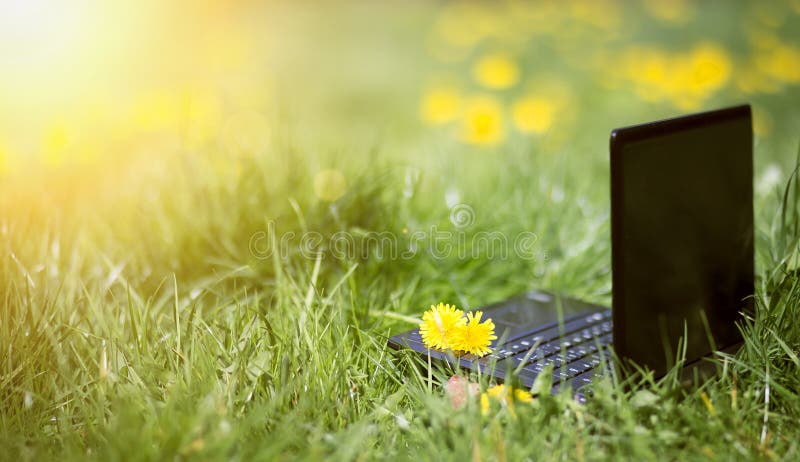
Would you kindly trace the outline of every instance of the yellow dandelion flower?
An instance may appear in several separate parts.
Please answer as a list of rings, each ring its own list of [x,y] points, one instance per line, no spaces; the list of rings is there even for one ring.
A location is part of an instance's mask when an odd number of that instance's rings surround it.
[[[420,110],[420,116],[424,122],[435,125],[449,122],[457,117],[461,104],[459,92],[454,88],[448,87],[439,87],[426,92],[422,99]]]
[[[693,50],[691,55],[692,69],[690,84],[690,89],[695,90],[699,93],[705,93],[714,91],[724,84],[728,79],[731,73],[732,66],[731,61],[726,51],[717,45],[707,43],[700,45]]]
[[[428,348],[449,349],[453,347],[455,333],[467,323],[463,316],[463,311],[456,309],[455,305],[440,303],[437,305],[431,305],[430,309],[423,314],[423,321],[419,326],[420,334],[424,343]]]
[[[512,111],[512,115],[515,126],[522,132],[540,134],[548,130],[551,126],[554,120],[557,108],[557,104],[551,98],[530,95],[523,98],[514,104]]]
[[[489,97],[477,97],[469,100],[466,105],[462,122],[461,133],[461,139],[466,142],[471,144],[486,145],[493,145],[499,143],[504,138],[504,130],[502,110],[500,104],[495,100]]]
[[[503,89],[508,88],[518,83],[520,71],[516,63],[508,56],[504,54],[492,54],[483,57],[476,63],[473,69],[473,74],[477,82],[485,87],[493,89]]]
[[[533,399],[531,395],[528,391],[521,389],[507,386],[503,384],[499,384],[488,389],[487,392],[491,397],[502,400],[506,400],[511,399],[522,402],[531,402]]]
[[[481,410],[483,415],[485,415],[489,412],[490,403],[488,394],[485,392],[481,394],[480,400]]]
[[[454,349],[477,355],[478,356],[483,356],[491,351],[490,347],[491,341],[497,339],[494,330],[495,326],[491,319],[487,319],[481,323],[482,311],[477,311],[474,313],[470,312],[467,316],[467,322],[457,328],[454,334]]]
[[[623,64],[624,75],[634,84],[634,92],[643,100],[652,102],[662,100],[665,92],[664,87],[670,80],[669,71],[670,65],[668,55],[660,49],[648,47],[633,47],[628,52]]]
[[[758,64],[767,74],[776,79],[784,82],[793,83],[800,82],[800,49],[790,45],[781,44],[768,53],[758,59]]]
[[[726,50],[712,43],[704,43],[697,46],[689,53],[673,56],[670,61],[669,79],[665,82],[662,88],[674,105],[684,110],[696,110],[702,105],[703,101],[725,84],[729,79],[732,67],[731,61]]]
[[[514,402],[529,403],[533,401],[532,395],[526,390],[507,386],[503,384],[498,384],[489,388],[486,392],[482,393],[480,402],[482,413],[487,415],[490,405],[490,398],[504,406],[508,407],[511,413],[515,415],[513,408]]]
[[[68,149],[73,143],[73,136],[64,124],[55,124],[48,129],[43,138],[42,147],[42,159],[43,163],[46,167],[55,168],[60,166],[65,163]]]
[[[656,48],[636,47],[629,50],[624,68],[626,76],[634,85],[634,91],[643,100],[653,102],[668,101],[685,110],[697,109],[705,100],[729,81],[732,74],[732,61],[727,51],[719,45],[707,42],[699,44],[691,50],[685,53],[671,54]]]

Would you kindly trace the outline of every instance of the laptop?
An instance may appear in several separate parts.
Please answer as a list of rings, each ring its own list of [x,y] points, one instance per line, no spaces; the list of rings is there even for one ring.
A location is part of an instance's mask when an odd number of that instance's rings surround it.
[[[390,337],[389,345],[396,349],[410,349],[437,363],[491,375],[498,382],[511,381],[529,389],[541,373],[552,374],[553,392],[568,388],[583,398],[594,378],[627,370],[650,370],[655,378],[664,376],[682,356],[681,366],[688,367],[720,350],[734,350],[742,341],[737,323],[751,310],[754,286],[753,147],[751,112],[749,104],[612,130],[610,137],[612,280],[612,309],[548,291],[533,291],[481,308],[485,318],[492,318],[498,339],[492,342],[490,354],[480,357],[426,348],[417,329]]]

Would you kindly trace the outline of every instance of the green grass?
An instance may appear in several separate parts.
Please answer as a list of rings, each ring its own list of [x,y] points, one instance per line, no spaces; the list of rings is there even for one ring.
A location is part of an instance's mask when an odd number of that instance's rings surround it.
[[[109,227],[49,224],[39,239],[29,239],[32,223],[6,222],[3,271],[0,443],[4,459],[77,458],[157,460],[167,458],[271,459],[275,457],[394,458],[582,459],[631,458],[794,459],[797,455],[800,377],[797,309],[800,293],[796,270],[798,226],[798,189],[793,181],[782,207],[774,194],[759,209],[757,316],[745,326],[746,346],[726,363],[724,374],[696,390],[684,391],[669,381],[636,392],[600,384],[597,396],[582,407],[565,396],[540,396],[531,407],[517,407],[516,418],[505,410],[482,417],[477,404],[454,412],[435,379],[431,384],[411,355],[395,355],[385,347],[388,334],[411,327],[382,312],[416,315],[432,300],[453,300],[470,308],[517,292],[533,285],[570,291],[602,303],[608,300],[607,214],[598,199],[595,206],[533,208],[531,214],[516,213],[527,202],[546,203],[548,190],[519,180],[545,167],[556,177],[558,166],[529,166],[513,171],[482,172],[459,181],[491,191],[475,202],[486,217],[475,225],[511,233],[529,226],[539,231],[549,256],[545,261],[438,258],[422,254],[408,261],[342,260],[327,255],[318,260],[292,255],[261,260],[249,256],[244,227],[212,212],[228,204],[228,214],[252,218],[254,224],[267,218],[260,201],[244,206],[233,199],[241,195],[177,172],[163,188],[181,184],[185,195],[143,204],[154,218],[139,217],[141,234],[117,237],[136,218],[108,210]],[[404,197],[400,182],[368,178],[340,202],[336,215],[346,229],[380,226],[400,233],[405,213],[425,223],[448,225],[445,205],[418,213],[419,192]],[[278,222],[285,230],[335,232],[331,210],[302,193],[295,196],[296,214]],[[209,211],[199,224],[179,210],[202,199]],[[584,193],[579,183],[565,188],[564,204],[575,203]],[[150,235],[151,226],[173,231],[173,240]],[[239,186],[265,173],[254,165]],[[426,194],[444,197],[440,187],[432,184]],[[705,407],[699,394],[706,393],[715,410]],[[300,181],[293,190],[307,190]]]
[[[388,336],[414,327],[407,320],[439,300],[471,309],[534,288],[554,290],[607,305],[611,294],[606,135],[613,126],[679,113],[675,108],[602,93],[594,83],[576,79],[577,99],[593,109],[580,112],[564,143],[550,145],[517,133],[493,149],[462,146],[448,135],[415,124],[418,73],[410,70],[408,79],[391,87],[334,86],[326,95],[326,113],[292,115],[275,108],[269,151],[245,158],[223,154],[213,145],[110,167],[90,180],[80,174],[3,179],[0,214],[0,460],[270,460],[274,459],[575,460],[797,460],[800,455],[800,285],[800,186],[791,171],[797,139],[797,85],[781,93],[752,97],[773,116],[772,137],[756,137],[757,182],[773,164],[782,170],[785,187],[768,185],[756,194],[757,266],[755,316],[742,326],[746,344],[736,355],[725,359],[723,373],[696,389],[683,389],[672,378],[625,387],[605,381],[584,406],[566,396],[542,394],[531,405],[482,414],[477,401],[455,411],[439,385],[447,371],[426,372],[421,359],[386,348]],[[423,248],[411,258],[391,259],[376,254],[338,257],[328,248],[317,257],[301,250],[299,236],[312,231],[326,242],[341,230],[364,242],[374,233],[389,232],[408,245],[408,234],[432,228],[474,236],[481,232],[536,233],[535,258],[450,255],[442,258]],[[347,179],[347,193],[331,205],[313,196],[313,176],[320,168],[338,167]],[[272,223],[279,238],[293,232],[297,237],[283,254],[259,255],[251,245]],[[445,197],[454,193],[475,212],[475,223],[461,231],[452,224]],[[351,47],[377,26],[363,18],[331,48]],[[395,31],[409,42],[391,43],[407,63],[424,40]],[[425,6],[394,19],[400,24],[426,24]],[[216,155],[240,166],[239,173],[221,173],[210,167]],[[731,89],[707,101],[708,108],[741,97]],[[306,101],[297,87],[285,104]],[[393,82],[384,68],[376,72],[382,82]],[[691,29],[702,36],[702,21]]]

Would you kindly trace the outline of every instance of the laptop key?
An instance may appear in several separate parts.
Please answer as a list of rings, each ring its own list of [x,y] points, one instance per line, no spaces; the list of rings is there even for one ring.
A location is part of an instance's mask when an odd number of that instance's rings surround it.
[[[541,363],[535,363],[525,368],[532,371],[536,373],[536,374],[540,373],[544,369],[545,365]]]
[[[544,344],[552,341],[556,341],[560,338],[574,335],[575,333],[584,329],[596,322],[590,314],[591,322],[587,322],[585,316],[579,316],[565,319],[562,326],[552,326],[541,331],[537,331],[535,335],[528,340],[531,344],[540,343]],[[610,317],[610,310],[593,314],[599,314],[601,320]],[[514,339],[510,339],[509,343],[517,341],[521,336]]]
[[[559,391],[568,388],[566,387],[571,387],[573,391],[581,391],[585,392],[586,390],[591,384],[593,380],[599,377],[596,369],[591,369],[560,383],[558,389]]]
[[[585,369],[582,368],[576,365],[578,363],[572,363],[566,367],[570,377],[573,377],[578,375],[582,373]]]
[[[590,362],[585,359],[582,359],[569,364],[567,365],[568,369],[576,371],[576,375],[584,372],[592,368],[593,366]]]
[[[562,381],[571,377],[572,376],[569,371],[564,369],[563,367],[553,371],[553,383],[556,383]]]

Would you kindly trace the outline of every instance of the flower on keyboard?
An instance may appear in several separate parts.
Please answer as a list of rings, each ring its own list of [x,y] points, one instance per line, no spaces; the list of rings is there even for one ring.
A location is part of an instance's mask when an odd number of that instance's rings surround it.
[[[430,309],[423,314],[423,321],[419,326],[420,334],[425,345],[429,348],[449,349],[453,348],[455,333],[466,325],[466,320],[463,316],[463,311],[456,309],[455,305],[440,303],[437,305],[431,305]]]
[[[454,349],[459,350],[479,356],[483,356],[491,351],[490,347],[491,341],[497,338],[494,332],[494,322],[490,319],[480,322],[483,314],[481,311],[467,313],[467,323],[457,328],[454,334],[454,338],[455,342]]]
[[[420,334],[424,343],[428,348],[449,349],[459,353],[470,353],[479,356],[484,356],[490,352],[491,341],[497,338],[494,332],[495,326],[491,319],[481,320],[483,313],[480,311],[468,313],[465,318],[463,311],[457,309],[455,305],[440,303],[436,305],[431,305],[430,309],[424,313],[419,329]]]

